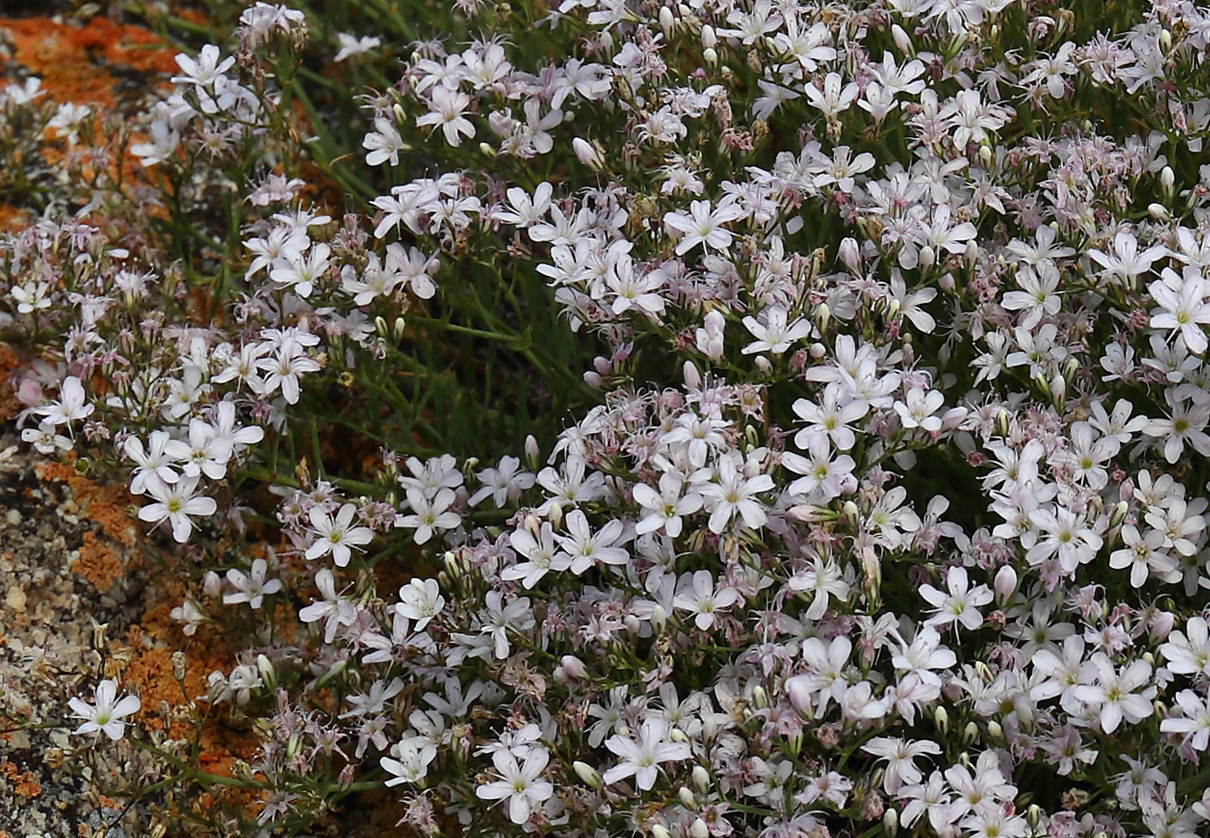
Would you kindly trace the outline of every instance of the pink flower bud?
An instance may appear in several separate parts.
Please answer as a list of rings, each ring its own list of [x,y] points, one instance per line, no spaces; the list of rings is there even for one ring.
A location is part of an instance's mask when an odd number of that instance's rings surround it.
[[[846,237],[840,242],[838,254],[841,261],[845,266],[855,273],[860,273],[861,262],[859,245],[853,237]]]
[[[561,667],[566,674],[573,678],[583,678],[586,674],[586,667],[582,660],[573,655],[566,655],[561,658]]]

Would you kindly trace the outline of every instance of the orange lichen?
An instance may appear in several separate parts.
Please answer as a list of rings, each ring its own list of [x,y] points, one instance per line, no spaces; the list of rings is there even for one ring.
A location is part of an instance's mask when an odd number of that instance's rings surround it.
[[[74,494],[76,501],[84,507],[84,514],[87,519],[101,525],[103,534],[129,548],[135,546],[139,539],[139,530],[126,514],[126,509],[134,500],[124,486],[112,484],[100,484],[77,472],[69,455],[66,462],[39,463],[36,467],[36,473],[40,480],[66,483]]]
[[[79,550],[79,558],[72,568],[78,575],[83,577],[102,593],[108,592],[116,579],[124,573],[124,566],[112,548],[98,541],[95,533],[87,532],[83,536],[83,543]]]
[[[38,797],[42,792],[42,788],[33,773],[29,771],[21,772],[17,766],[11,762],[5,762],[0,767],[0,774],[12,784],[16,795],[23,798],[30,799]]]
[[[146,73],[169,74],[177,71],[174,54],[157,36],[141,27],[115,24],[106,17],[96,16],[79,28],[42,17],[11,19],[0,18],[0,27],[8,32],[13,42],[14,59],[28,71],[42,79],[42,87],[57,102],[90,103],[111,107],[116,104],[115,87],[118,80],[109,67],[123,67]]]

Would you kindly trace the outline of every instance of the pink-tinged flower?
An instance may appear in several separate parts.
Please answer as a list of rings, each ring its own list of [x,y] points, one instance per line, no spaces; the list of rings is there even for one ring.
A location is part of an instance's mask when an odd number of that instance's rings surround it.
[[[621,521],[615,520],[610,521],[594,534],[582,510],[573,510],[565,519],[568,536],[554,536],[564,552],[557,554],[552,562],[552,569],[558,571],[570,570],[575,575],[580,575],[598,563],[623,566],[630,558],[630,554],[623,546],[629,538],[624,533],[625,527]]]
[[[92,404],[87,403],[85,391],[79,378],[75,376],[69,376],[64,379],[60,388],[60,399],[48,405],[36,408],[34,412],[45,417],[44,421],[56,426],[62,424],[69,424],[73,421],[85,418],[93,413],[95,408]]]
[[[755,497],[763,492],[771,491],[776,486],[768,474],[759,474],[749,478],[743,474],[729,456],[719,460],[717,482],[704,483],[700,488],[700,492],[706,500],[711,513],[708,523],[709,530],[716,534],[722,534],[734,516],[738,515],[747,527],[754,530],[763,527],[767,520],[765,506]]]
[[[1154,261],[1165,257],[1168,253],[1167,247],[1153,246],[1140,253],[1138,249],[1138,242],[1134,234],[1126,229],[1116,233],[1113,243],[1113,253],[1108,253],[1093,249],[1086,252],[1088,256],[1104,268],[1110,277],[1115,277],[1124,282],[1129,282],[1132,278],[1148,271]]]
[[[966,569],[959,566],[949,568],[946,579],[947,591],[943,592],[928,584],[922,585],[919,590],[922,597],[934,607],[934,614],[927,620],[927,625],[942,627],[957,623],[970,630],[976,630],[983,622],[983,617],[978,608],[993,601],[994,595],[986,585],[979,585],[971,590]]]
[[[473,124],[463,116],[470,103],[469,97],[462,92],[440,85],[432,88],[429,113],[418,117],[416,124],[419,128],[430,125],[440,126],[449,145],[456,147],[460,145],[463,136],[473,138],[476,132]]]
[[[743,218],[744,211],[736,204],[725,204],[712,211],[710,201],[693,201],[690,205],[690,214],[679,212],[667,212],[663,219],[667,229],[683,235],[675,250],[677,255],[684,255],[699,244],[721,251],[729,248],[733,240],[733,234],[721,225]]]
[[[663,717],[647,718],[641,725],[638,740],[627,736],[614,735],[605,741],[606,748],[621,758],[619,763],[602,774],[603,783],[610,785],[633,775],[639,790],[648,791],[655,785],[658,774],[658,767],[661,763],[686,760],[692,757],[692,749],[688,742],[665,742],[668,731],[668,723]]]
[[[1074,697],[1098,712],[1102,730],[1107,734],[1112,734],[1124,719],[1133,725],[1152,715],[1154,711],[1152,700],[1156,692],[1156,687],[1147,685],[1151,683],[1152,666],[1144,660],[1136,660],[1125,666],[1120,673],[1116,671],[1109,657],[1103,653],[1096,653],[1082,668],[1081,677],[1084,682],[1073,690]],[[1145,687],[1140,693],[1135,691]]]
[[[444,609],[445,599],[441,596],[438,581],[432,578],[423,580],[415,578],[398,590],[400,602],[395,605],[396,613],[415,622],[414,631],[420,632]]]
[[[637,483],[632,491],[635,500],[647,513],[635,528],[637,534],[642,535],[662,529],[668,536],[675,538],[680,535],[683,526],[682,517],[697,512],[703,506],[703,498],[696,492],[690,491],[681,496],[686,478],[676,472],[665,472],[659,479],[659,492],[644,483]]]
[[[437,490],[431,499],[420,490],[408,489],[406,493],[407,502],[414,514],[397,516],[396,526],[416,529],[412,539],[417,545],[427,543],[436,533],[457,528],[462,522],[460,515],[451,509],[457,496],[451,489],[443,488]]]
[[[1167,667],[1172,673],[1195,676],[1200,675],[1210,677],[1210,625],[1202,616],[1193,616],[1186,622],[1185,632],[1173,631],[1165,644],[1159,650],[1167,662]]]
[[[141,701],[135,696],[126,696],[117,700],[117,686],[115,681],[106,679],[99,682],[94,691],[94,706],[88,704],[79,698],[74,697],[69,700],[68,705],[74,712],[74,717],[85,720],[74,732],[79,734],[104,732],[113,742],[121,739],[124,733],[125,722],[121,719],[138,711],[141,707]]]
[[[280,579],[266,579],[268,567],[266,560],[257,558],[253,563],[248,574],[234,568],[227,570],[226,579],[236,590],[223,596],[224,604],[248,603],[252,609],[259,609],[263,603],[263,597],[280,591],[283,585]]]
[[[210,517],[217,511],[217,504],[212,498],[195,496],[199,477],[184,477],[174,484],[168,484],[153,475],[149,475],[146,484],[147,492],[156,500],[139,510],[139,519],[155,524],[166,521],[170,523],[174,539],[181,544],[189,540],[193,526],[191,517]]]
[[[322,598],[301,609],[298,616],[305,624],[325,620],[325,643],[332,643],[340,625],[350,626],[356,621],[357,611],[353,604],[336,592],[334,576],[329,568],[322,568],[316,573],[315,581]]]
[[[1206,300],[1206,285],[1197,268],[1188,267],[1183,278],[1170,269],[1163,271],[1164,280],[1151,283],[1148,287],[1150,294],[1162,310],[1151,317],[1150,324],[1152,328],[1178,331],[1183,338],[1189,351],[1197,355],[1204,355],[1209,342],[1202,326],[1210,323],[1210,304]]]
[[[741,350],[744,355],[766,352],[776,355],[784,354],[794,343],[810,336],[814,329],[808,321],[799,318],[789,323],[786,309],[777,306],[771,306],[764,311],[765,320],[763,324],[751,316],[743,318],[743,324],[756,339]]]
[[[487,800],[507,800],[510,821],[519,825],[525,824],[529,819],[533,808],[551,798],[554,793],[554,785],[538,779],[549,762],[549,752],[543,748],[531,748],[520,764],[516,755],[509,749],[496,750],[493,756],[493,765],[501,779],[476,787],[476,797]]]
[[[695,614],[694,620],[698,629],[707,630],[713,626],[716,612],[725,610],[743,599],[734,587],[722,585],[715,589],[713,577],[709,571],[701,570],[692,574],[686,573],[680,576],[673,602],[675,608]]]
[[[316,534],[315,540],[306,552],[306,559],[313,561],[330,552],[337,567],[346,567],[350,562],[352,548],[368,544],[373,538],[373,532],[367,527],[361,526],[353,527],[352,522],[357,510],[352,502],[342,505],[334,518],[318,506],[311,508],[309,515],[312,526]]]
[[[1193,691],[1186,689],[1176,694],[1176,702],[1183,715],[1170,717],[1161,721],[1160,728],[1162,732],[1186,735],[1192,748],[1196,751],[1205,751],[1210,743],[1210,710],[1205,699]]]
[[[903,787],[920,783],[924,775],[914,763],[914,759],[924,755],[941,755],[941,747],[936,743],[928,740],[910,741],[892,737],[876,737],[863,746],[861,750],[887,762],[884,776],[883,787],[888,794],[895,794]]]
[[[506,581],[520,581],[525,589],[530,590],[551,570],[552,562],[558,550],[555,544],[553,529],[549,522],[542,522],[537,539],[525,529],[516,530],[510,537],[509,543],[515,552],[527,560],[507,567],[501,571],[501,578]]]

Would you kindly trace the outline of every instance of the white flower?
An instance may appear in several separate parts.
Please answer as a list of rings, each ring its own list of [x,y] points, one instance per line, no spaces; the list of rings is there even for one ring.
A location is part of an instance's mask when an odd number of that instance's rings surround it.
[[[258,558],[252,564],[249,575],[235,568],[227,570],[226,577],[229,582],[237,591],[223,595],[224,604],[248,603],[254,610],[261,607],[264,596],[280,591],[283,586],[280,579],[265,579],[268,567],[266,560]]]
[[[551,570],[551,564],[557,552],[552,525],[545,521],[541,523],[537,539],[526,529],[517,529],[510,537],[510,546],[521,556],[525,557],[527,561],[505,567],[501,572],[501,578],[507,581],[520,581],[525,589],[530,590]]]
[[[768,474],[759,474],[749,478],[739,469],[731,458],[725,457],[719,460],[717,482],[703,483],[699,491],[706,500],[711,513],[708,525],[709,530],[716,534],[722,534],[734,516],[738,514],[746,527],[755,530],[763,527],[767,520],[764,504],[757,500],[756,495],[776,488],[773,480]]]
[[[1147,289],[1160,308],[1160,313],[1152,315],[1150,324],[1153,328],[1179,331],[1189,351],[1197,355],[1204,355],[1209,342],[1201,325],[1210,324],[1210,304],[1206,300],[1206,284],[1197,268],[1187,266],[1183,279],[1170,269],[1165,269],[1163,275],[1166,281],[1157,281],[1150,284]]]
[[[1205,751],[1210,743],[1210,708],[1205,700],[1192,690],[1185,689],[1179,692],[1175,697],[1183,716],[1168,717],[1160,722],[1160,730],[1165,733],[1187,734],[1193,750]]]
[[[683,524],[682,516],[689,515],[701,509],[704,500],[698,492],[690,491],[682,496],[685,478],[678,472],[666,472],[660,476],[658,493],[646,484],[636,483],[632,491],[635,501],[641,505],[648,514],[634,527],[637,534],[642,535],[662,529],[668,536],[675,538],[681,534]]]
[[[399,162],[399,152],[408,150],[409,146],[405,143],[392,121],[384,117],[379,117],[374,120],[374,130],[364,136],[362,147],[368,150],[365,160],[367,165],[376,166],[389,161],[391,166],[397,166]]]
[[[381,766],[393,776],[384,783],[389,788],[402,783],[417,783],[423,780],[427,773],[427,767],[437,756],[437,746],[418,738],[411,738],[392,745],[391,753],[394,758],[386,757],[379,758]]]
[[[94,406],[86,402],[86,395],[80,379],[75,376],[69,376],[64,379],[60,388],[60,399],[48,405],[36,408],[34,412],[45,417],[44,421],[56,426],[62,424],[69,424],[73,421],[85,418],[94,412]]]
[[[440,126],[449,145],[457,147],[461,144],[462,137],[473,138],[476,132],[473,124],[462,115],[470,105],[470,98],[466,94],[439,84],[431,89],[430,112],[417,118],[417,127],[432,126]]]
[[[1176,674],[1210,676],[1210,625],[1202,616],[1193,616],[1187,621],[1184,633],[1177,631],[1172,632],[1167,642],[1160,647],[1160,652],[1168,663],[1167,669]]]
[[[1102,730],[1106,734],[1112,734],[1124,719],[1133,725],[1152,715],[1154,711],[1151,699],[1155,696],[1156,686],[1146,686],[1140,693],[1134,691],[1151,683],[1152,666],[1144,660],[1136,660],[1125,666],[1120,673],[1115,670],[1109,658],[1103,653],[1098,652],[1083,666],[1081,676],[1085,683],[1074,688],[1074,697],[1090,706],[1099,716]]]
[[[351,57],[367,52],[380,46],[381,38],[370,36],[358,38],[352,34],[340,32],[336,36],[340,48],[333,59],[337,64]]]
[[[352,553],[351,548],[367,544],[373,539],[373,532],[367,527],[361,526],[355,527],[351,526],[357,509],[353,503],[345,503],[339,510],[334,518],[318,506],[312,507],[309,514],[311,524],[316,534],[315,540],[305,553],[307,560],[312,561],[330,552],[337,567],[344,567],[349,564]]]
[[[807,320],[797,319],[788,323],[786,309],[774,305],[764,311],[765,324],[750,316],[743,318],[743,324],[756,339],[741,350],[742,354],[754,354],[760,352],[769,352],[775,355],[782,355],[796,342],[811,335],[814,329]]]
[[[579,576],[596,564],[622,565],[629,561],[630,555],[623,545],[629,540],[624,531],[625,527],[621,521],[611,520],[594,534],[583,511],[574,510],[564,519],[569,536],[554,536],[564,552],[558,553],[552,562],[552,569],[558,571],[570,570],[574,574]]]
[[[315,581],[322,598],[301,609],[298,618],[307,624],[325,619],[325,642],[331,644],[340,625],[351,625],[356,621],[357,611],[353,604],[336,592],[334,577],[330,569],[325,567],[316,572]]]
[[[924,774],[914,765],[914,759],[923,755],[941,755],[941,747],[931,740],[909,741],[892,737],[874,737],[860,749],[887,762],[884,776],[883,787],[888,794],[894,795],[903,787],[920,783]]]
[[[513,751],[506,749],[497,750],[493,754],[493,764],[501,779],[476,787],[476,797],[487,800],[507,799],[510,821],[521,826],[529,820],[532,808],[553,797],[554,786],[549,782],[538,779],[549,762],[549,752],[544,748],[530,748],[521,764]]]
[[[637,787],[644,792],[652,789],[658,776],[659,763],[689,759],[693,754],[688,742],[665,742],[668,731],[668,722],[660,716],[647,719],[642,723],[637,740],[627,736],[615,735],[605,741],[606,748],[623,760],[605,772],[602,777],[605,784],[609,785],[635,775]]]
[[[734,235],[721,225],[743,218],[743,211],[737,204],[725,204],[712,211],[710,201],[693,201],[690,205],[690,214],[679,212],[667,212],[663,219],[666,227],[669,231],[681,234],[681,239],[674,250],[678,256],[686,254],[699,244],[721,251],[730,247]]]
[[[83,723],[75,730],[76,734],[103,732],[114,742],[123,737],[125,724],[122,718],[138,711],[141,707],[141,701],[135,696],[126,696],[117,701],[117,685],[115,681],[106,679],[98,683],[94,692],[95,706],[91,706],[79,698],[73,697],[68,703],[76,718],[83,719]]]
[[[791,590],[801,594],[814,593],[811,604],[803,616],[810,620],[820,620],[826,614],[830,597],[835,597],[843,602],[847,601],[851,591],[849,583],[844,580],[840,566],[833,560],[824,560],[820,555],[815,555],[812,560],[812,566],[789,577],[787,584]]]
[[[928,584],[922,585],[919,590],[922,597],[934,607],[934,615],[927,620],[927,625],[942,627],[957,623],[972,631],[978,628],[983,622],[983,617],[978,608],[993,601],[994,595],[986,585],[979,585],[971,590],[966,569],[960,566],[949,568],[946,579],[947,592],[940,591]]]
[[[183,478],[174,484],[167,484],[154,475],[149,475],[146,484],[147,492],[156,500],[139,510],[139,519],[156,524],[166,521],[170,523],[174,539],[181,544],[189,540],[193,526],[191,517],[210,517],[217,511],[217,504],[212,498],[195,496],[199,480],[196,476]]]
[[[416,621],[414,630],[418,632],[423,630],[433,618],[440,614],[446,602],[441,595],[438,582],[434,579],[414,579],[399,589],[400,602],[395,605],[395,612],[406,618]]]
[[[440,488],[431,499],[421,491],[414,489],[408,489],[406,495],[408,503],[414,514],[397,516],[396,526],[415,529],[414,542],[419,545],[428,542],[437,532],[454,529],[461,525],[461,517],[450,509],[456,498],[455,494],[450,488]]]
[[[673,603],[676,608],[695,614],[694,622],[699,629],[708,630],[713,626],[716,612],[725,610],[743,599],[734,587],[721,585],[715,590],[713,577],[709,571],[701,570],[692,574],[684,573],[679,577]]]
[[[520,460],[516,457],[506,455],[501,460],[498,468],[489,468],[475,474],[483,485],[469,498],[468,504],[473,507],[490,495],[497,508],[502,508],[508,503],[517,499],[521,492],[533,486],[535,479],[533,474],[520,470]]]

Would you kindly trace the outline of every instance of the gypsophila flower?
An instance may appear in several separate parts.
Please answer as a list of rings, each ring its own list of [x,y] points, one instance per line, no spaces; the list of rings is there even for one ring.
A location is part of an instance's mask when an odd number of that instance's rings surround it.
[[[68,703],[76,718],[85,720],[74,732],[79,734],[104,732],[113,742],[123,738],[126,722],[122,719],[139,711],[141,703],[137,696],[125,696],[118,700],[117,685],[115,681],[107,679],[99,682],[94,691],[94,702],[91,706],[79,698],[72,697]]]

